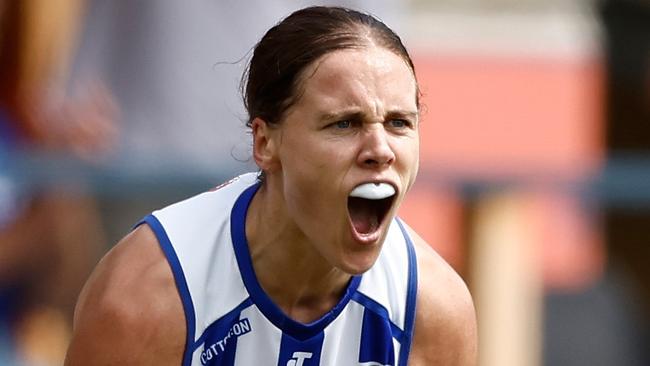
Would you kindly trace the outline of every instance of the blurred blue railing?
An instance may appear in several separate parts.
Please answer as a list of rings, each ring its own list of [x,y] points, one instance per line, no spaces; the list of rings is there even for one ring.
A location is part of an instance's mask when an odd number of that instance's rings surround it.
[[[37,190],[55,186],[59,189],[68,187],[73,190],[84,186],[84,191],[107,197],[121,197],[135,195],[159,195],[169,193],[179,194],[199,192],[210,188],[240,173],[254,169],[250,162],[239,162],[232,159],[210,166],[175,160],[166,156],[159,159],[146,158],[105,164],[92,163],[68,157],[34,153],[14,152],[0,159],[0,176],[12,182],[23,191]],[[420,169],[419,184],[438,183],[451,184],[468,197],[491,190],[535,186],[557,189],[609,206],[622,207],[650,207],[650,154],[615,154],[608,157],[601,169],[593,174],[584,176],[542,171],[525,171],[510,175],[502,175],[491,178],[455,174],[447,169],[432,167]]]

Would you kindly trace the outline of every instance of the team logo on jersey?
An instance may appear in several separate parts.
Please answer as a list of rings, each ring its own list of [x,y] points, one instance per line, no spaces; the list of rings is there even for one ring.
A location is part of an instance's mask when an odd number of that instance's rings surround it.
[[[207,365],[210,361],[226,352],[230,348],[227,348],[228,342],[248,333],[252,330],[249,320],[245,318],[235,322],[228,330],[224,336],[215,341],[209,346],[206,344],[200,358],[203,365]]]
[[[303,366],[305,360],[308,359],[312,358],[313,354],[314,353],[308,352],[293,352],[292,357],[289,361],[288,359],[286,366]]]

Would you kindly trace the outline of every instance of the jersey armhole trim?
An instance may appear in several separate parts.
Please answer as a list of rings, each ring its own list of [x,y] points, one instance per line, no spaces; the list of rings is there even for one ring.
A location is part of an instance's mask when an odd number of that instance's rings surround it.
[[[182,365],[187,366],[191,365],[193,351],[195,330],[195,312],[192,300],[183,270],[177,255],[164,228],[158,219],[153,215],[149,213],[137,226],[146,223],[152,229],[167,260],[172,270],[175,282],[183,305],[186,321],[186,329],[187,333]]]
[[[399,366],[406,366],[408,361],[413,334],[414,325],[416,313],[417,287],[418,278],[417,269],[417,260],[414,245],[404,225],[400,219],[396,219],[404,237],[408,253],[408,264],[409,272],[406,303],[406,309],[404,325],[404,337],[405,341],[401,345],[400,349]]]

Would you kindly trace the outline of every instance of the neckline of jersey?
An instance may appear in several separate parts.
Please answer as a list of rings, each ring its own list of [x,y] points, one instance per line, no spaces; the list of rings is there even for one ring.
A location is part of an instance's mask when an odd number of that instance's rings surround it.
[[[306,340],[321,333],[331,322],[335,320],[347,305],[358,288],[361,281],[362,275],[353,276],[350,281],[343,297],[331,310],[315,321],[307,324],[296,321],[288,316],[273,302],[260,285],[254,270],[245,231],[246,214],[253,197],[261,185],[259,181],[243,191],[237,199],[233,207],[231,217],[231,233],[235,255],[244,284],[253,302],[267,319],[286,334],[298,340]]]

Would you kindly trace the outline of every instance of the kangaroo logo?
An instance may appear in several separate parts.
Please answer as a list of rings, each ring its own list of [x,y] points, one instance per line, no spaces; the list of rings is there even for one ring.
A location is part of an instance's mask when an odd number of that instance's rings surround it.
[[[313,354],[309,352],[294,352],[292,356],[292,359],[288,360],[286,366],[303,366],[304,360],[309,359],[311,358]]]

